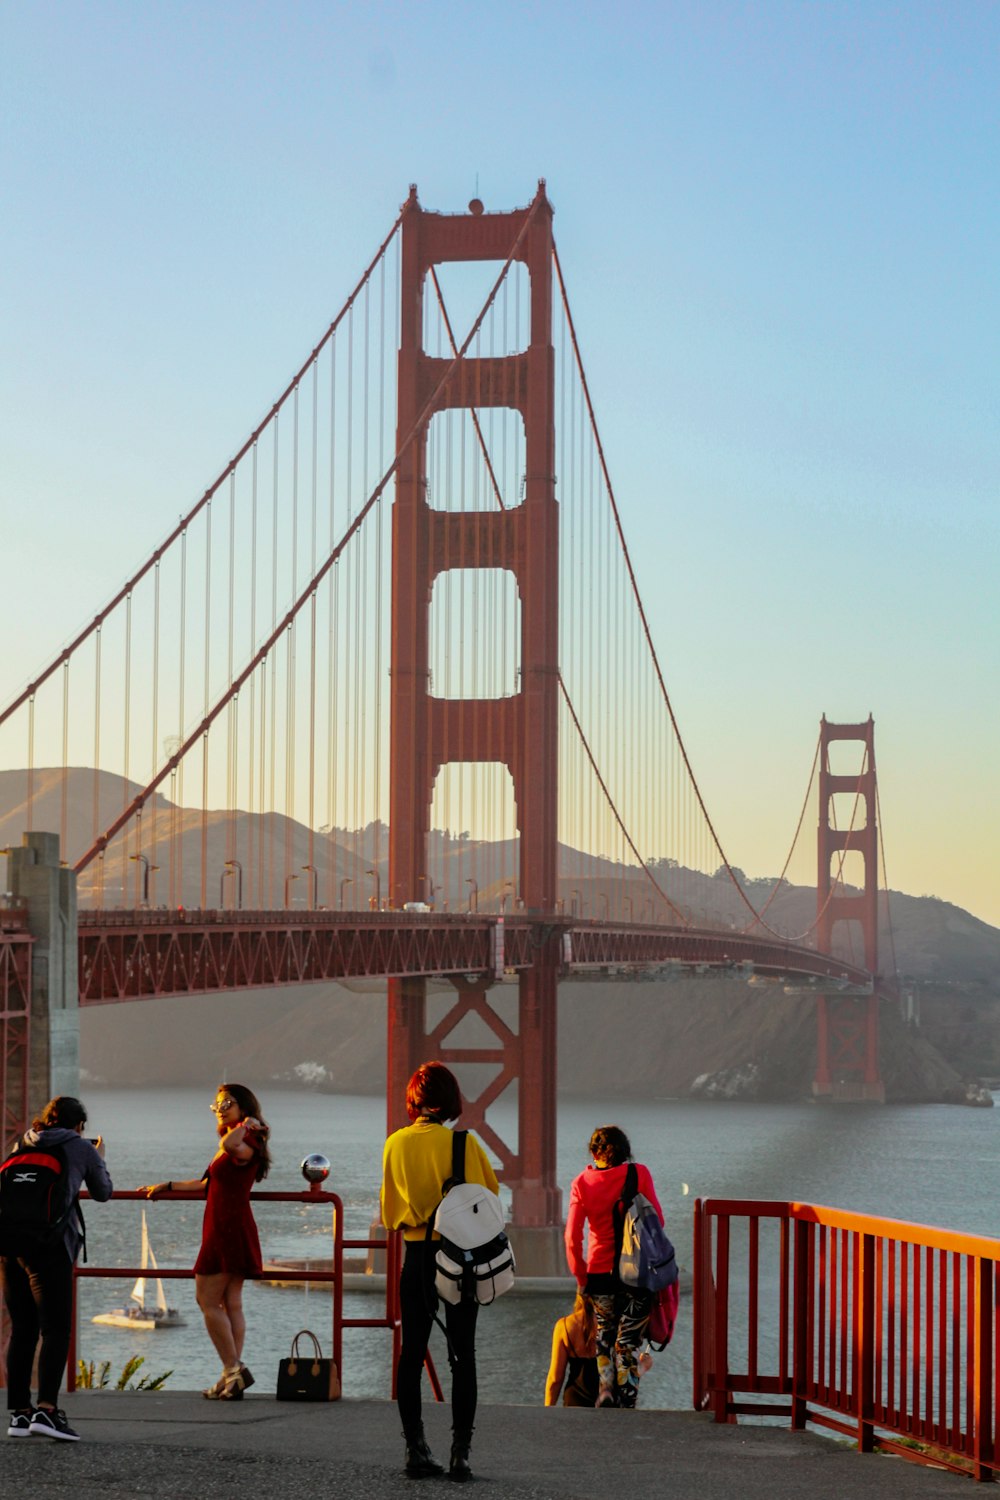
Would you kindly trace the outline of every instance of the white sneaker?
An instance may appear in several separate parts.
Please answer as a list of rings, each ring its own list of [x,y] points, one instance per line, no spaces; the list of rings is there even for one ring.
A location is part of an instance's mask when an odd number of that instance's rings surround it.
[[[61,1440],[72,1441],[79,1441],[79,1434],[70,1427],[64,1411],[57,1409],[37,1408],[30,1422],[29,1432],[33,1435],[41,1435]]]

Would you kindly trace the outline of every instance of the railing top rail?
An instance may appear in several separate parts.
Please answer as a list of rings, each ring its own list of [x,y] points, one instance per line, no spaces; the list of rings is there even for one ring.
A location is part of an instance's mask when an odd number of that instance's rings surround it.
[[[935,1226],[852,1212],[822,1205],[791,1201],[740,1199],[703,1199],[696,1204],[704,1214],[714,1217],[776,1218],[819,1225],[1000,1262],[1000,1239],[958,1232]]]
[[[282,1191],[252,1190],[251,1195],[252,1200],[265,1201],[327,1202],[342,1211],[342,1201],[339,1195],[322,1188],[318,1184],[308,1188]],[[186,1200],[205,1201],[205,1191],[198,1189],[187,1191],[173,1189],[157,1193],[155,1199],[150,1199],[149,1194],[141,1190],[114,1190],[110,1196],[111,1200],[140,1200],[144,1202],[156,1202]],[[78,1195],[83,1199],[89,1199],[91,1195],[83,1188]]]

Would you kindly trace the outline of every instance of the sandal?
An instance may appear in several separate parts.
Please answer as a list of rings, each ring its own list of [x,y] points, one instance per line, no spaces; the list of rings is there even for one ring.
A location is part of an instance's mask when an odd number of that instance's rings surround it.
[[[245,1367],[238,1365],[225,1370],[222,1388],[218,1394],[217,1400],[242,1400],[245,1387],[253,1381],[253,1377],[249,1370],[245,1371],[249,1381],[244,1376],[243,1371]]]
[[[227,1377],[227,1373],[224,1369],[223,1373],[214,1385],[203,1390],[202,1394],[205,1399],[219,1399],[226,1383]]]

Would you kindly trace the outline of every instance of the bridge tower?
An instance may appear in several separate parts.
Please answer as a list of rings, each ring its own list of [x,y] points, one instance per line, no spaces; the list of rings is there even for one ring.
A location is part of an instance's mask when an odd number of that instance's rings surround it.
[[[496,975],[455,976],[456,1002],[432,1031],[427,1029],[426,982],[421,979],[389,980],[388,1109],[390,1129],[403,1124],[406,1079],[420,1062],[435,1055],[448,1063],[488,1063],[500,1070],[475,1100],[468,1100],[463,1122],[476,1129],[501,1158],[503,1179],[512,1190],[515,1237],[522,1267],[549,1274],[561,1269],[561,1196],[555,1170],[556,1009],[560,938],[552,922],[557,892],[558,520],[554,473],[554,353],[552,345],[552,211],[542,184],[526,210],[486,214],[477,200],[468,214],[442,215],[422,210],[414,187],[403,210],[396,490],[392,531],[392,587],[389,882],[400,899],[422,899],[432,798],[436,777],[446,763],[500,762],[511,772],[520,840],[519,892],[526,914],[539,919],[534,964],[520,976],[517,1034],[496,1015],[487,995]],[[451,568],[507,569],[516,579],[521,608],[519,691],[508,697],[449,699],[433,696],[429,674],[429,615],[434,580]],[[430,268],[445,262],[508,260],[512,249],[530,277],[530,329],[527,349],[495,358],[463,358],[439,391],[453,360],[432,357],[423,350],[423,300]],[[523,499],[507,509],[448,511],[433,508],[428,500],[427,435],[431,417],[440,410],[506,406],[519,412],[524,422],[526,471]],[[485,1120],[488,1107],[512,1083],[518,1090],[517,1146],[504,1142]],[[448,1046],[448,1038],[471,1012],[492,1034],[486,1048]]]
[[[856,922],[862,940],[864,965],[873,973],[873,992],[823,995],[818,998],[817,1029],[817,1066],[814,1087],[815,1097],[842,1102],[885,1102],[879,1061],[878,928],[878,832],[873,717],[861,724],[832,724],[822,717],[820,747],[816,942],[821,952],[834,953],[834,930],[839,922]],[[832,864],[850,850],[862,854],[865,876],[860,892],[851,895],[838,889]],[[835,775],[830,768],[830,744],[842,741],[858,742],[862,747],[861,771]],[[857,797],[865,812],[864,826],[835,827],[832,799],[837,793]]]

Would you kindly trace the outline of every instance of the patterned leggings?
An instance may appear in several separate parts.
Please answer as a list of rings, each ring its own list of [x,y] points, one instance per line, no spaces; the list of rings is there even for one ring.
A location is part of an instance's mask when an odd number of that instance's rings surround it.
[[[615,1405],[630,1409],[636,1406],[639,1376],[638,1351],[645,1337],[654,1295],[641,1289],[592,1295],[596,1316],[596,1345],[598,1374],[601,1393],[609,1391]]]

